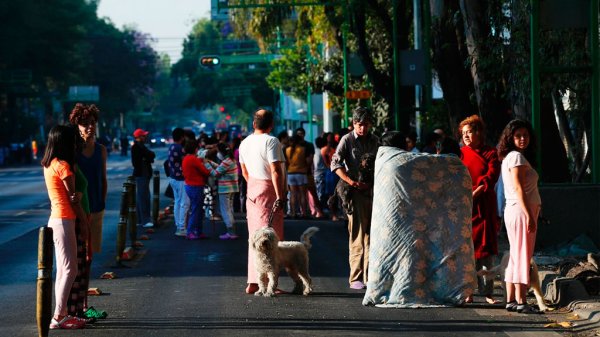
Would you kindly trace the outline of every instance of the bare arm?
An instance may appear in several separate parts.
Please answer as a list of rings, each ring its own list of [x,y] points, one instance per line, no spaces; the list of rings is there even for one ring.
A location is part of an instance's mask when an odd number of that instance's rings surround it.
[[[523,186],[526,178],[526,174],[527,166],[517,166],[512,168],[511,169],[511,174],[515,188],[517,196],[517,201],[519,205],[524,211],[526,216],[527,222],[527,232],[531,233],[536,231],[536,225],[532,210],[530,206],[527,202],[527,198],[525,196],[525,192]]]
[[[281,199],[281,200],[285,199],[285,176],[282,165],[282,162],[271,162],[270,165],[271,174],[272,182],[274,186],[276,194],[277,199]]]
[[[339,177],[351,186],[362,190],[370,188],[368,187],[370,186],[364,183],[352,180],[348,175],[345,168],[338,168],[335,172]]]
[[[106,147],[102,146],[101,145],[102,153],[102,168],[101,166],[102,174],[102,196],[104,201],[106,201],[107,191],[107,172],[106,168],[107,158],[107,152]]]
[[[81,206],[80,201],[82,197],[82,193],[75,191],[75,175],[71,175],[63,179],[63,183],[67,191],[71,205],[79,221],[82,236],[87,238],[88,234],[88,230],[89,220],[87,215]]]
[[[248,173],[247,169],[244,163],[240,163],[242,172],[242,174],[245,180],[247,181],[249,180]]]

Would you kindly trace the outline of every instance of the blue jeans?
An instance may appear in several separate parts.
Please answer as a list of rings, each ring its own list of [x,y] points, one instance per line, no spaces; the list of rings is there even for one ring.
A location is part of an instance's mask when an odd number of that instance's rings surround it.
[[[150,177],[135,177],[136,187],[136,203],[137,217],[138,223],[143,225],[152,221],[150,213],[150,191],[149,187]]]
[[[227,228],[228,233],[235,234],[235,228],[234,223],[235,221],[233,213],[233,200],[236,193],[220,193],[219,196],[220,211],[224,222]]]
[[[174,218],[176,226],[178,230],[182,230],[186,228],[186,222],[185,222],[188,211],[190,207],[190,201],[184,188],[184,180],[176,180],[172,178],[169,178],[169,181],[174,193]]]
[[[192,234],[198,235],[202,234],[202,227],[204,216],[203,206],[204,196],[204,186],[196,186],[184,185],[186,194],[187,194],[190,200],[190,208],[186,230],[188,235]]]

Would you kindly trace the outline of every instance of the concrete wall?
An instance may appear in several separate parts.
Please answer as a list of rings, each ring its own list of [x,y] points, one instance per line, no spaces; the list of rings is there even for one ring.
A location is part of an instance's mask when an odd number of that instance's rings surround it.
[[[539,187],[542,200],[542,215],[550,221],[549,225],[540,224],[537,236],[537,247],[542,248],[568,241],[583,233],[589,236],[595,243],[597,247],[600,247],[600,185],[544,185]]]

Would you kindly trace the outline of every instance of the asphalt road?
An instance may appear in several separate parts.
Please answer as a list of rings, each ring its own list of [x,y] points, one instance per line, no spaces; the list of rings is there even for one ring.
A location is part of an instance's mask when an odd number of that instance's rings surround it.
[[[314,285],[314,293],[309,296],[281,295],[275,298],[263,298],[244,294],[247,257],[247,233],[243,215],[239,215],[238,227],[241,239],[233,241],[222,241],[215,237],[225,229],[222,222],[204,222],[210,240],[188,241],[173,235],[174,227],[168,218],[159,225],[133,261],[126,262],[127,268],[115,268],[115,236],[121,185],[130,173],[128,158],[111,157],[109,164],[109,195],[104,225],[103,252],[95,256],[92,272],[91,287],[99,287],[103,295],[89,298],[90,304],[109,313],[109,317],[83,330],[73,331],[51,331],[50,336],[236,336],[240,335],[307,336],[557,336],[568,335],[543,327],[546,323],[559,318],[552,315],[529,316],[506,312],[503,307],[483,304],[483,298],[475,296],[475,304],[460,308],[414,309],[386,309],[362,306],[363,291],[348,289],[347,231],[343,222],[285,220],[285,238],[297,240],[307,226],[317,226],[321,229],[312,239],[313,247],[310,252],[310,270]],[[9,171],[0,170],[0,182],[4,191],[0,193],[0,211],[4,217],[0,222],[0,265],[3,273],[0,279],[0,336],[32,336],[37,334],[35,315],[37,260],[37,228],[48,220],[47,199],[42,176],[32,168],[22,178],[32,184],[25,192],[16,173],[7,181],[1,177]],[[279,288],[290,291],[294,287],[288,276],[282,276]],[[98,279],[106,271],[114,271],[119,278],[111,280]],[[9,214],[23,212],[20,219]],[[42,185],[35,185],[35,173]],[[162,180],[161,192],[166,186],[166,179]],[[169,201],[161,197],[161,207]],[[9,181],[17,183],[5,189]],[[157,153],[164,158],[164,150]]]

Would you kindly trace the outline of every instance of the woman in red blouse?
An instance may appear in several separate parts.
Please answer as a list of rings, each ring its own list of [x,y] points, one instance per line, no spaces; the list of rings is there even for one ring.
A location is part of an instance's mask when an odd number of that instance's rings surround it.
[[[198,142],[194,139],[186,139],[184,149],[186,154],[182,161],[182,168],[184,179],[184,186],[186,193],[190,199],[190,209],[186,228],[187,232],[186,238],[189,240],[205,239],[209,238],[202,232],[202,225],[204,217],[203,203],[204,197],[204,189],[207,179],[210,174],[209,170],[205,167],[203,159],[197,157],[196,153],[199,149]]]
[[[476,265],[476,270],[484,268],[491,269],[494,265],[495,257],[498,253],[498,237],[499,223],[497,213],[496,193],[494,188],[500,173],[500,165],[495,148],[485,144],[485,126],[481,118],[475,114],[463,120],[459,125],[463,146],[461,150],[461,159],[467,168],[472,179],[473,198],[472,219],[472,234],[474,246]],[[478,276],[478,289],[480,294],[484,296],[488,304],[496,304],[500,302],[493,298],[493,277],[483,276]],[[465,301],[469,303],[473,301],[470,295]]]

